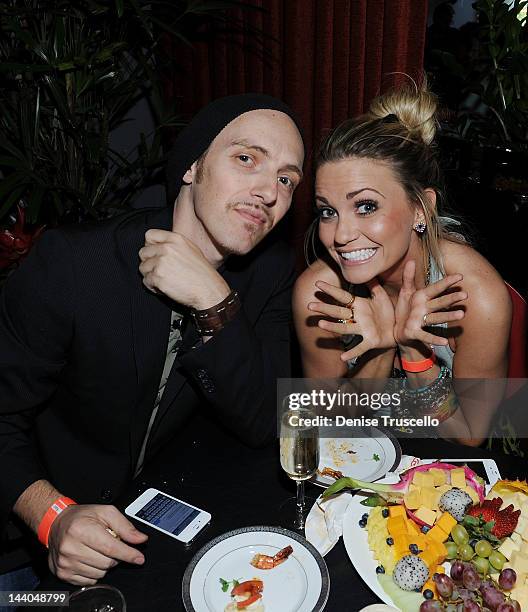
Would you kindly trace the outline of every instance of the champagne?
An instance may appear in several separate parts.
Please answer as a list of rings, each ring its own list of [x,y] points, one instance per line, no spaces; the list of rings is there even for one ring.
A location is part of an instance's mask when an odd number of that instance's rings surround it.
[[[306,480],[312,477],[318,468],[319,458],[319,449],[318,428],[313,426],[299,425],[297,419],[290,419],[292,415],[302,418],[313,418],[313,413],[306,410],[296,410],[285,413],[282,420],[281,427],[280,450],[280,460],[282,468],[291,479],[298,481]]]

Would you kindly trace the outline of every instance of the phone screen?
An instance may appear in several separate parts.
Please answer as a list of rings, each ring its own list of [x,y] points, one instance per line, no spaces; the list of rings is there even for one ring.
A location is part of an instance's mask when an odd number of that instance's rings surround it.
[[[136,516],[158,527],[175,535],[179,535],[200,513],[198,510],[160,493],[158,493],[140,510],[136,514]]]

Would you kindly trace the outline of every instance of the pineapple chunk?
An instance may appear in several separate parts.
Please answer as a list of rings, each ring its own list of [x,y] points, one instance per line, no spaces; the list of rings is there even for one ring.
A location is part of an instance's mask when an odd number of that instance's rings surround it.
[[[413,475],[412,483],[420,487],[424,485],[423,481],[425,472],[420,471],[416,471]]]
[[[420,506],[424,506],[430,510],[434,510],[434,502],[436,493],[433,487],[422,487],[421,492],[421,501]]]
[[[478,504],[480,501],[479,497],[475,490],[472,486],[466,485],[463,489],[471,498],[473,502],[473,504]]]
[[[418,509],[415,513],[416,517],[425,523],[429,525],[433,525],[435,521],[436,517],[436,512],[422,505]]]
[[[465,473],[463,468],[458,468],[451,470],[451,486],[460,488],[464,489],[466,485]]]
[[[422,487],[426,487],[430,488],[434,487],[434,475],[429,472],[431,471],[426,471],[421,473],[423,474],[422,478]]]
[[[416,488],[418,489],[407,493],[404,497],[404,502],[407,508],[412,509],[410,510],[417,509],[421,504],[421,489]]]
[[[446,475],[444,470],[436,468],[431,468],[428,472],[432,474],[434,481],[434,486],[440,486],[446,484]]]

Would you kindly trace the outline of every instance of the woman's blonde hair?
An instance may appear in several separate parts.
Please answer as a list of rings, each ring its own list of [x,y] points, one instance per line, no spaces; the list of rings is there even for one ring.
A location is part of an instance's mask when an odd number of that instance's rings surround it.
[[[440,238],[453,239],[439,221],[438,207],[442,204],[444,191],[442,175],[433,143],[437,126],[436,114],[437,106],[437,97],[428,90],[426,80],[419,87],[411,78],[412,84],[391,90],[373,100],[367,113],[355,119],[347,120],[332,131],[323,141],[317,154],[315,166],[316,170],[325,163],[351,158],[366,158],[384,162],[392,169],[410,200],[422,208],[427,230],[421,235],[426,270],[432,257],[442,272],[445,272],[440,247]],[[436,192],[436,205],[424,192],[429,188]],[[313,236],[307,236],[306,246],[313,240]]]

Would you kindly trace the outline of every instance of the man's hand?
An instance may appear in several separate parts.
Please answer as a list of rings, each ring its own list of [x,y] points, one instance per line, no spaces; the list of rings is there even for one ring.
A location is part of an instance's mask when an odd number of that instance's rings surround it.
[[[125,543],[140,544],[146,541],[148,536],[135,528],[113,505],[72,505],[65,509],[55,520],[51,527],[48,543],[49,547],[48,564],[50,569],[58,578],[72,584],[84,586],[94,584],[105,575],[107,571],[121,561],[139,565],[144,563],[143,553]],[[110,528],[120,537],[119,541],[106,530]]]
[[[174,232],[156,229],[146,231],[146,239],[145,246],[138,252],[141,262],[139,269],[143,277],[143,282],[147,288],[154,292],[160,292],[177,302],[186,306],[200,310],[209,308],[219,303],[229,295],[231,289],[219,273],[207,260],[200,249],[181,234]]]

